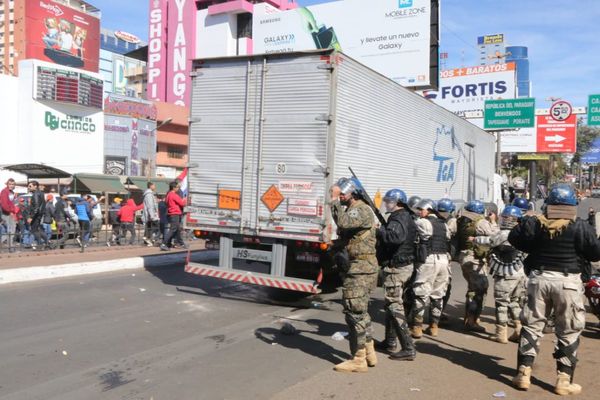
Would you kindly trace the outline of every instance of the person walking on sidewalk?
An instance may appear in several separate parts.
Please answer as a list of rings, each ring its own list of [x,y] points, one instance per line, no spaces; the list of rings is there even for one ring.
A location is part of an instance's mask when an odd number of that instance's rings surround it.
[[[135,226],[135,216],[136,212],[144,208],[144,204],[137,205],[133,199],[129,199],[124,206],[121,207],[117,214],[119,218],[121,226],[122,232],[122,239],[125,240],[127,236],[127,232],[131,233],[130,234],[129,245],[134,245],[136,237]]]
[[[183,215],[183,211],[187,201],[187,199],[183,199],[178,193],[180,190],[180,184],[177,182],[171,182],[169,186],[170,190],[165,199],[165,201],[167,208],[168,229],[165,237],[160,247],[161,250],[166,251],[170,250],[173,239],[181,240],[183,246],[185,246],[181,237],[181,224]]]
[[[54,203],[54,196],[51,194],[46,194],[46,203],[44,212],[43,223],[43,228],[46,235],[50,240],[52,234],[52,226],[54,219],[54,214],[55,210]]]
[[[107,246],[110,247],[115,244],[120,245],[121,233],[121,226],[119,217],[118,213],[121,208],[122,199],[115,196],[108,212],[108,220],[111,225],[111,236],[107,242]]]
[[[14,191],[16,184],[14,179],[10,178],[6,183],[6,187],[0,192],[0,204],[2,221],[5,226],[7,237],[7,245],[10,253],[15,251],[13,246],[16,229],[18,208],[15,204],[16,197]]]
[[[79,198],[75,204],[75,209],[79,223],[79,227],[80,235],[76,239],[76,240],[80,246],[87,247],[89,241],[91,236],[91,222],[93,218],[93,213],[91,204],[84,198]]]
[[[61,189],[60,196],[57,200],[54,206],[54,219],[56,223],[58,245],[60,249],[64,248],[65,244],[68,239],[71,232],[70,225],[70,219],[68,211],[68,189]]]
[[[44,193],[40,190],[38,181],[29,181],[28,188],[31,194],[29,216],[27,221],[39,247],[44,243],[44,249],[51,248],[49,239],[42,228],[42,224],[45,212],[46,203]]]
[[[159,235],[158,233],[159,229],[160,221],[158,209],[158,202],[155,191],[156,187],[154,183],[148,182],[146,190],[143,197],[143,213],[145,225],[144,242],[148,247],[153,246]]]

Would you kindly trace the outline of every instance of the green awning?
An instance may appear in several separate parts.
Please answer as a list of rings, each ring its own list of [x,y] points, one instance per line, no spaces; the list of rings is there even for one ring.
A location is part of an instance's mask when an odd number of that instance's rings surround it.
[[[147,184],[149,180],[154,183],[156,187],[156,193],[162,195],[166,194],[169,190],[169,185],[172,179],[166,178],[151,178],[149,179],[145,177],[128,177],[128,182],[136,186],[139,190],[144,191],[147,189]]]
[[[127,189],[123,186],[119,176],[97,174],[79,173],[74,175],[72,185],[73,189],[76,193],[87,192],[97,194],[109,193],[112,194],[124,194],[128,193]]]

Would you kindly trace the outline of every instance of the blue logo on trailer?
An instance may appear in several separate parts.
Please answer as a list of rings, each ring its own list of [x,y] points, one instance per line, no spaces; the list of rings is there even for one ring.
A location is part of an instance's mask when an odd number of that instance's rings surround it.
[[[456,178],[456,174],[459,150],[455,139],[454,128],[443,125],[440,125],[436,130],[436,140],[433,149],[433,161],[438,162],[438,168],[436,180],[438,182],[454,182]]]
[[[408,8],[413,6],[413,0],[398,0],[399,2],[399,8]]]

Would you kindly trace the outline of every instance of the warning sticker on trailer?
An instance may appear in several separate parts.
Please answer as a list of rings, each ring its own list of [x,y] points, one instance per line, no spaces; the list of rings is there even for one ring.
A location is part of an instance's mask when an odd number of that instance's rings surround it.
[[[309,216],[317,216],[317,200],[301,199],[288,199],[288,208],[287,210],[288,214],[296,215]]]
[[[311,193],[313,190],[313,183],[309,181],[280,181],[278,185],[281,192],[292,193]]]
[[[276,185],[272,185],[263,195],[260,199],[270,212],[272,212],[279,207],[279,206],[285,199],[283,195],[278,190]]]

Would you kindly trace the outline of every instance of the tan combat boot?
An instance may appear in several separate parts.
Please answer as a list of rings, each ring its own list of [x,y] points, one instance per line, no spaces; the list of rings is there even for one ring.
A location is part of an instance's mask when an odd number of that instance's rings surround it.
[[[508,329],[507,326],[497,324],[496,327],[496,333],[494,339],[497,342],[502,344],[506,344],[508,343],[507,334]]]
[[[433,323],[426,329],[425,333],[433,337],[437,337],[439,332],[439,328],[437,323]]]
[[[557,381],[555,387],[555,393],[562,396],[569,395],[576,395],[582,393],[582,388],[580,385],[571,383],[571,378],[568,374],[563,372],[559,372],[557,377]]]
[[[368,365],[366,359],[366,349],[359,349],[356,353],[352,359],[341,363],[335,366],[333,370],[340,372],[368,372]]]
[[[515,326],[514,329],[514,331],[508,340],[515,343],[518,343],[520,339],[520,335],[522,327],[521,322],[518,320],[514,320],[516,321],[513,321]]]
[[[422,325],[418,324],[420,325],[416,325],[410,328],[411,335],[414,339],[418,339],[422,338],[423,334],[423,332]]]
[[[366,357],[367,365],[370,367],[375,367],[378,362],[373,340],[370,340],[372,341],[366,343]]]
[[[513,378],[512,382],[515,387],[521,390],[528,390],[530,386],[531,382],[531,377],[532,367],[520,366],[519,367],[517,376]]]

